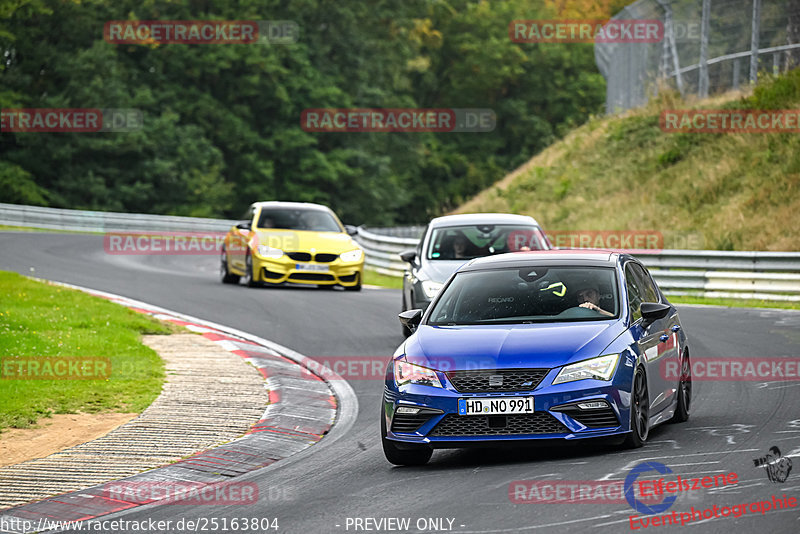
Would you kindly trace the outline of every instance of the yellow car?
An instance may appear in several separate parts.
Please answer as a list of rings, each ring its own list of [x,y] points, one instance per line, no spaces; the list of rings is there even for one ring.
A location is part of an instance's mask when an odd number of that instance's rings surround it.
[[[339,284],[347,290],[358,291],[362,288],[364,252],[351,236],[357,233],[356,227],[343,225],[330,208],[318,204],[270,201],[258,202],[251,205],[240,223],[231,228],[226,235],[222,249],[220,274],[222,283],[236,284],[242,280],[249,287],[265,284],[281,284],[287,282],[331,287]]]

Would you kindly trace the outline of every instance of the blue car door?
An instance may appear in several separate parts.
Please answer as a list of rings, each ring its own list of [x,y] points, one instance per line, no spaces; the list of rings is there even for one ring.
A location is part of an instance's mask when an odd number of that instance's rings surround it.
[[[660,319],[644,328],[640,308],[642,302],[646,302],[648,298],[647,291],[643,284],[639,266],[633,262],[628,262],[625,267],[626,290],[631,323],[630,330],[636,345],[633,350],[640,354],[646,366],[646,371],[651,418],[660,411],[669,406],[668,402],[671,398],[670,386],[662,375],[660,367],[665,360],[664,342],[661,338],[665,325],[666,319]]]

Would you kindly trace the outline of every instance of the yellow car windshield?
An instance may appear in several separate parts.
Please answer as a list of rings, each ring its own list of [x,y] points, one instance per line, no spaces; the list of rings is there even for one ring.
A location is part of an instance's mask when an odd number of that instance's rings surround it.
[[[322,210],[302,209],[263,209],[260,214],[257,227],[267,229],[272,228],[279,229],[309,231],[326,232],[342,232],[343,230],[332,215]]]

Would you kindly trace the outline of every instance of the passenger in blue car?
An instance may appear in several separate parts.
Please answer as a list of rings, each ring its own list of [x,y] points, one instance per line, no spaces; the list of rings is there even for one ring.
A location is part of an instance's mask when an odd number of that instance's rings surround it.
[[[614,314],[605,310],[599,306],[600,298],[600,293],[596,286],[588,285],[587,286],[577,291],[576,296],[579,307],[590,309],[607,316],[614,316]]]

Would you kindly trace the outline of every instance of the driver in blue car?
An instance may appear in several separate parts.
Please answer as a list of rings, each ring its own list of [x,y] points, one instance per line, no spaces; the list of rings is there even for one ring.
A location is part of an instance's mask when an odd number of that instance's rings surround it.
[[[615,315],[605,310],[599,306],[600,296],[599,290],[594,285],[589,285],[577,291],[576,296],[579,307],[590,309],[595,311],[605,316],[612,316]]]

